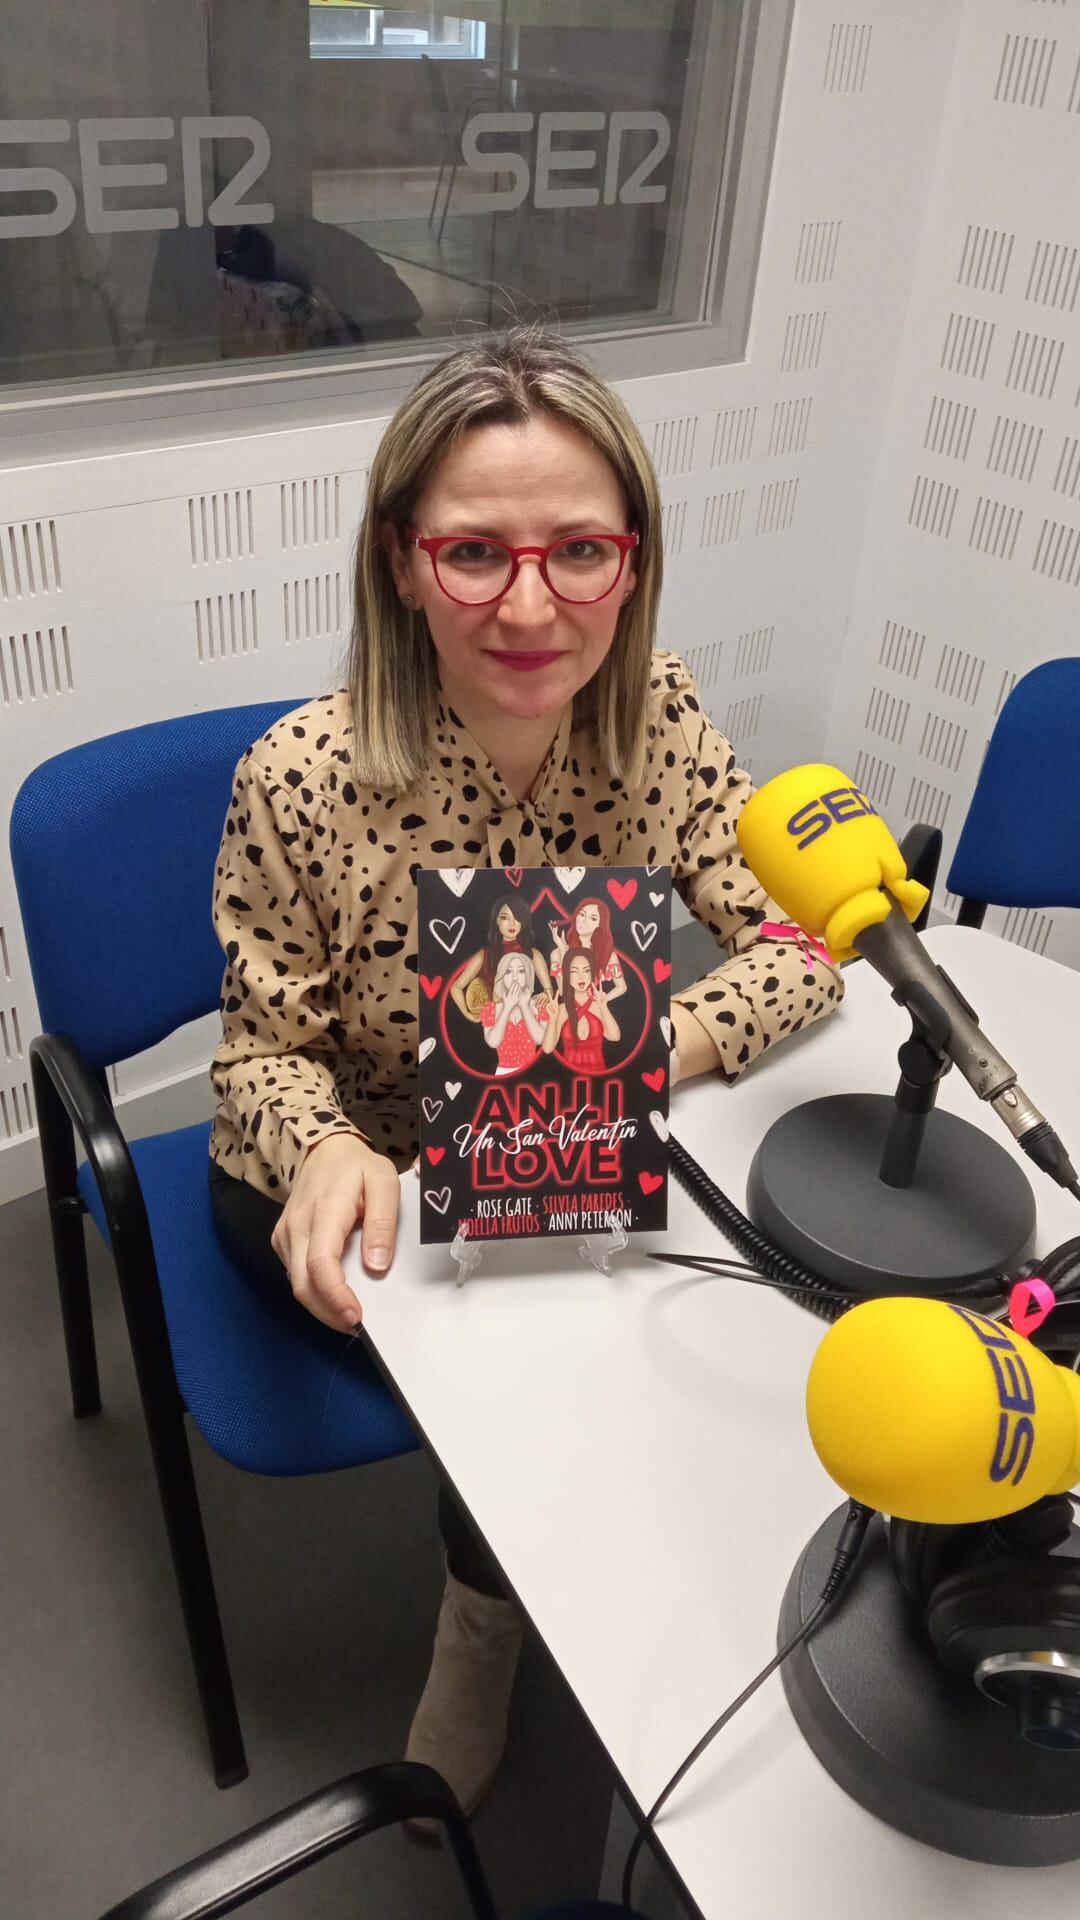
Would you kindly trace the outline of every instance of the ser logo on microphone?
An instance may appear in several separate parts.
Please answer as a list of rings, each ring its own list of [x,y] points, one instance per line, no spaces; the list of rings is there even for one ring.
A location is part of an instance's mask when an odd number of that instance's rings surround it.
[[[841,825],[852,819],[869,815],[877,817],[877,810],[865,795],[852,785],[833,789],[799,808],[787,821],[787,833],[797,840],[798,850],[802,850],[830,829],[834,824]]]
[[[1011,1337],[997,1324],[949,1302],[951,1308],[969,1327],[983,1345],[992,1368],[999,1411],[998,1431],[994,1453],[989,1466],[989,1478],[996,1484],[1011,1477],[1011,1485],[1017,1485],[1025,1474],[1032,1454],[1035,1438],[1034,1414],[1036,1410],[1035,1393],[1029,1372]]]

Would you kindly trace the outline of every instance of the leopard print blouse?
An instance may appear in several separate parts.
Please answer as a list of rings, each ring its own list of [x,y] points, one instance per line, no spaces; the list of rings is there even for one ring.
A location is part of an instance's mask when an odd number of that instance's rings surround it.
[[[211,1070],[218,1101],[210,1154],[225,1171],[283,1199],[308,1149],[329,1133],[358,1133],[404,1168],[417,1153],[417,952],[414,872],[418,866],[671,865],[674,886],[694,916],[712,930],[731,956],[676,1001],[703,1025],[719,1052],[721,1076],[730,1081],[769,1044],[831,1010],[843,993],[838,971],[821,961],[810,965],[797,943],[756,936],[762,920],[783,921],[745,864],[735,839],[735,822],[752,789],[729,746],[704,714],[693,678],[678,656],[657,651],[652,662],[646,776],[634,793],[607,775],[589,735],[573,731],[567,713],[527,800],[519,804],[451,708],[439,707],[431,769],[406,795],[355,785],[350,772],[351,717],[346,691],[330,693],[285,716],[239,762],[216,872],[214,920],[227,960],[222,995],[223,1034]]]

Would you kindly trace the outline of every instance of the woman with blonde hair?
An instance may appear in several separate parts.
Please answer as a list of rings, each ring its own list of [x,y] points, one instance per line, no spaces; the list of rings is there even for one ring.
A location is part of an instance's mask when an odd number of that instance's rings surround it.
[[[211,1141],[213,1213],[224,1244],[267,1287],[289,1283],[297,1301],[332,1328],[353,1328],[362,1310],[340,1266],[345,1241],[359,1223],[364,1270],[382,1275],[393,1257],[401,1173],[417,1154],[416,868],[454,869],[464,889],[470,867],[666,865],[685,904],[726,949],[707,978],[672,999],[672,1079],[710,1072],[730,1084],[766,1046],[830,1010],[842,993],[838,972],[825,958],[811,967],[794,940],[759,934],[763,920],[782,920],[741,858],[733,827],[752,785],[704,712],[692,677],[678,656],[654,650],[662,570],[660,497],[648,452],[621,399],[560,339],[531,331],[462,348],[432,368],[389,421],[373,462],[356,554],[354,624],[346,685],[285,717],[242,758],[225,824],[213,908],[226,959],[222,1038],[211,1070],[219,1103]],[[407,1749],[440,1770],[468,1809],[479,1803],[500,1761],[521,1626],[489,1559],[445,1494],[440,1505],[448,1569],[431,1670]]]
[[[482,1009],[481,1018],[487,1045],[498,1052],[497,1077],[525,1070],[535,1062],[543,1045],[549,1014],[546,996],[538,995],[534,1004],[535,969],[532,959],[524,951],[504,954],[497,964],[491,998]]]

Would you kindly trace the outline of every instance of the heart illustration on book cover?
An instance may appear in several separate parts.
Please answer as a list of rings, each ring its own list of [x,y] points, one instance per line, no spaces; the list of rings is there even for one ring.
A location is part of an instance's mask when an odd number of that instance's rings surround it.
[[[670,876],[640,866],[601,869],[477,868],[465,886],[461,869],[420,870],[417,875],[421,1167],[438,1170],[439,1186],[421,1185],[420,1238],[426,1242],[449,1242],[463,1229],[475,1240],[606,1231],[611,1215],[628,1232],[662,1229],[666,1225],[670,1012]],[[457,910],[447,914],[448,884]]]

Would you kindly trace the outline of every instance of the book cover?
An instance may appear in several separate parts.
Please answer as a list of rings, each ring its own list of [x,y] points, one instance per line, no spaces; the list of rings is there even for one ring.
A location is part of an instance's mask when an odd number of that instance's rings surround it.
[[[422,869],[417,876],[419,927],[421,1241],[449,1243],[466,1224],[470,1240],[603,1231],[611,1214],[629,1232],[664,1228],[667,1208],[667,1125],[670,1049],[670,873],[666,868]]]

